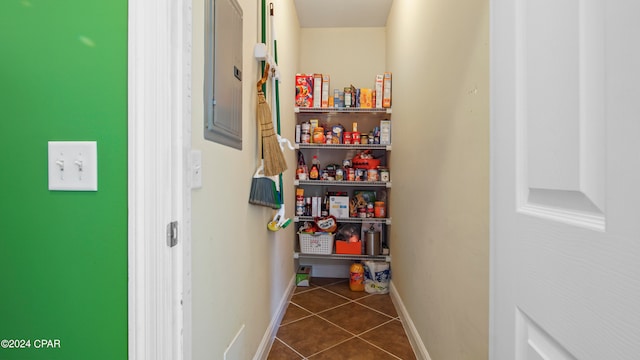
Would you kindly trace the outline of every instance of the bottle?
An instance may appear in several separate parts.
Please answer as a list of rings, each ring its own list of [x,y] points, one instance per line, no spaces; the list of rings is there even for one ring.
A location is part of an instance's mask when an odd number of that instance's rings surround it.
[[[297,179],[302,180],[306,180],[308,179],[308,175],[307,168],[302,152],[298,151],[298,165],[296,171],[296,175]]]
[[[320,178],[320,163],[316,155],[313,156],[312,164],[311,168],[309,172],[309,179],[312,180],[319,180]]]
[[[362,264],[358,262],[351,264],[350,271],[350,281],[349,286],[351,291],[364,291],[364,268]]]

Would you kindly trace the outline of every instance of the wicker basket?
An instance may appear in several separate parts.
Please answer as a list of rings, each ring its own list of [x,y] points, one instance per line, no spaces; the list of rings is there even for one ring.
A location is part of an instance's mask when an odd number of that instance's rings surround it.
[[[333,254],[334,234],[330,233],[311,234],[309,233],[299,233],[300,251],[305,254]]]

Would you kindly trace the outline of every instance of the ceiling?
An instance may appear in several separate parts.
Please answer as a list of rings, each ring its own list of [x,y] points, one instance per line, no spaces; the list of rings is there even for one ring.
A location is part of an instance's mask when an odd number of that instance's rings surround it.
[[[393,0],[294,0],[300,26],[306,28],[329,27],[382,27],[386,26],[386,22],[391,6]]]

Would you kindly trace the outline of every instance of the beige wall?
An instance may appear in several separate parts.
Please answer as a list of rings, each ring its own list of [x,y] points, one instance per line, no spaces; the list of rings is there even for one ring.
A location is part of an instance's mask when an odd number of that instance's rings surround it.
[[[266,225],[273,215],[272,209],[248,204],[251,178],[258,164],[256,158],[256,123],[255,114],[256,98],[255,83],[260,76],[258,63],[253,56],[254,45],[259,41],[259,1],[239,0],[243,13],[244,34],[243,87],[243,147],[241,151],[203,140],[203,123],[202,98],[204,57],[204,0],[194,0],[193,4],[192,123],[192,148],[202,150],[203,166],[203,188],[192,191],[192,253],[193,359],[221,359],[225,350],[244,323],[245,327],[240,339],[247,359],[253,356],[294,274],[293,253],[293,225],[274,234],[267,230]],[[298,62],[298,24],[293,3],[289,1],[274,1],[278,28],[288,31],[279,30],[278,51],[283,79],[292,79]],[[293,96],[281,96],[282,122],[292,124]],[[295,160],[294,151],[288,151],[287,158],[290,170],[285,171],[285,189],[290,189]],[[292,217],[294,193],[285,190],[287,213]],[[282,81],[281,94],[293,93],[292,82]],[[293,127],[284,125],[285,137],[293,138]]]
[[[459,1],[429,0],[421,1],[395,0],[387,24],[387,66],[393,73],[393,143],[391,176],[394,184],[389,211],[394,220],[391,229],[393,282],[433,360],[456,359],[481,360],[488,357],[489,228],[489,27],[489,0],[463,0]]]
[[[331,77],[331,89],[337,88],[341,89],[352,84],[357,88],[374,88],[375,74],[382,74],[385,70],[385,27],[377,28],[302,28],[300,44],[300,73],[328,73]]]

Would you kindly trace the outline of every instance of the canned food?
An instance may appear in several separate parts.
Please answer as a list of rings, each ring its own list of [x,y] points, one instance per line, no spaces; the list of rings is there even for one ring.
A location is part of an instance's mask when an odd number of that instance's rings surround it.
[[[378,172],[378,170],[376,169],[368,169],[367,174],[367,181],[379,181]]]
[[[390,180],[390,174],[388,169],[386,168],[379,168],[379,173],[380,181],[387,182],[391,181]]]
[[[352,133],[352,143],[355,144],[360,144],[361,134],[359,132],[355,131],[353,132]]]
[[[305,144],[309,144],[310,142],[311,137],[309,133],[308,132],[304,133],[304,131],[301,135],[301,143]]]
[[[347,131],[343,132],[343,140],[344,144],[351,144],[352,142],[352,132],[348,132]]]

